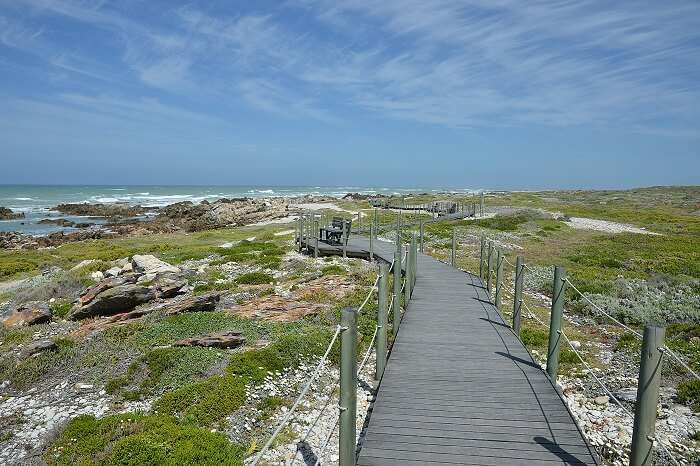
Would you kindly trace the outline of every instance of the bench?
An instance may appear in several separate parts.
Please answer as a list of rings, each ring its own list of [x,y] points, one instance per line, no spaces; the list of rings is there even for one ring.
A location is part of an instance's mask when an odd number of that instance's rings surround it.
[[[333,217],[330,227],[325,227],[320,229],[320,235],[321,239],[330,244],[347,244],[352,223],[352,220],[346,220],[340,217]]]

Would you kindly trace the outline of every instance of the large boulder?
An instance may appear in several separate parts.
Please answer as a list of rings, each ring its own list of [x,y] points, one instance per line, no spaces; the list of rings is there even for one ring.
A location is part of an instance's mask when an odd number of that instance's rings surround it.
[[[150,301],[156,298],[156,294],[153,289],[135,284],[125,284],[110,288],[98,294],[90,301],[85,305],[76,304],[66,318],[73,320],[83,319],[88,317],[103,316],[107,316],[130,311],[139,305]]]
[[[48,305],[43,302],[35,301],[23,304],[16,308],[14,312],[3,322],[6,327],[20,327],[30,325],[45,323],[50,321],[52,317],[52,313]]]
[[[132,258],[132,265],[134,270],[138,272],[150,274],[171,273],[179,273],[180,269],[161,260],[152,255],[134,255]]]
[[[207,347],[224,348],[228,349],[232,348],[236,348],[245,344],[246,340],[240,331],[231,331],[217,332],[202,336],[187,338],[175,342],[173,346],[194,346]]]

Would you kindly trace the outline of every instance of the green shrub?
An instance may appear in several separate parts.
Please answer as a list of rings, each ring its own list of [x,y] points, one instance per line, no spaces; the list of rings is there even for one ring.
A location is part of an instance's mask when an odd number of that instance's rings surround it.
[[[68,313],[72,307],[72,301],[65,299],[58,299],[49,305],[50,306],[53,316],[63,319]]]
[[[49,466],[87,465],[91,464],[106,465],[177,465],[192,464],[213,466],[222,464],[241,465],[245,451],[242,446],[232,443],[223,434],[213,433],[206,429],[180,424],[171,417],[129,413],[104,417],[98,420],[94,416],[84,415],[71,420],[61,434],[49,447],[43,457]]]
[[[274,283],[274,277],[268,274],[260,272],[251,272],[243,274],[236,278],[235,282],[239,284],[256,285]]]
[[[263,381],[268,371],[273,372],[296,366],[304,358],[321,355],[325,350],[330,340],[330,331],[326,329],[318,329],[309,331],[283,335],[273,343],[264,348],[234,354],[231,358],[228,368],[230,373],[258,383]],[[337,360],[338,345],[335,345],[334,352],[331,356],[333,360]]]
[[[691,407],[696,412],[700,412],[700,381],[696,380],[690,380],[679,383],[677,387],[677,400],[681,403]]]
[[[527,327],[521,328],[521,339],[524,344],[529,347],[540,348],[546,348],[548,345],[548,338],[549,340],[548,332],[544,330],[535,329]]]
[[[347,270],[343,267],[338,265],[327,265],[329,266],[324,266],[321,270],[321,272],[323,276],[334,275],[343,275],[347,274]]]
[[[202,426],[208,426],[222,419],[242,406],[245,401],[245,379],[229,374],[215,376],[179,388],[165,394],[153,404],[153,413],[172,415],[182,419],[186,422],[193,422]]]
[[[269,396],[257,402],[256,408],[258,412],[258,420],[265,420],[270,418],[278,408],[289,405],[289,403],[286,399],[276,396]]]
[[[615,351],[624,351],[638,353],[641,349],[641,342],[637,336],[631,333],[626,333],[621,335],[615,345]]]
[[[516,215],[500,215],[490,218],[476,220],[474,223],[479,226],[486,228],[502,231],[513,231],[517,230],[519,225],[527,222],[533,218],[525,214],[518,214]]]
[[[132,363],[124,376],[118,377],[109,381],[104,389],[111,393],[115,393],[127,386],[138,383],[138,390],[132,392],[132,397],[137,392],[144,395],[165,387],[174,387],[197,380],[205,374],[222,359],[218,352],[203,348],[176,347],[178,348],[158,348],[149,350]]]

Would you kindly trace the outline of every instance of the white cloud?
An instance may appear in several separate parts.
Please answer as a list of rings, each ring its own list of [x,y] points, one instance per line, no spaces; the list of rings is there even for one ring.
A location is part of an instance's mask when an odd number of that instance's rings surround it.
[[[642,2],[478,0],[344,0],[293,0],[276,8],[244,14],[212,14],[193,5],[165,7],[161,21],[155,24],[146,16],[137,16],[116,4],[63,0],[16,0],[31,7],[33,27],[13,22],[0,37],[3,44],[16,47],[41,30],[41,15],[52,14],[111,32],[124,45],[122,60],[140,82],[158,90],[191,97],[214,96],[223,103],[232,98],[283,117],[303,117],[334,123],[348,118],[343,112],[353,110],[388,118],[459,127],[541,124],[554,126],[595,125],[697,135],[700,115],[700,5],[694,1]],[[48,62],[60,68],[99,79],[112,77],[102,69],[88,66],[92,59],[65,54],[43,43]]]

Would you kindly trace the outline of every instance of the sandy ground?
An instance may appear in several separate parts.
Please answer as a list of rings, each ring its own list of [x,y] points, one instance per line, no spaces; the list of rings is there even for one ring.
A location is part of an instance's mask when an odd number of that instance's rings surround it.
[[[571,217],[569,221],[565,222],[569,226],[576,229],[586,229],[610,233],[632,233],[654,235],[659,235],[659,233],[651,232],[643,228],[636,227],[632,225],[602,220],[595,219]]]

